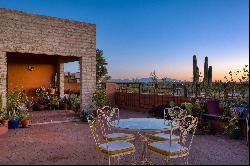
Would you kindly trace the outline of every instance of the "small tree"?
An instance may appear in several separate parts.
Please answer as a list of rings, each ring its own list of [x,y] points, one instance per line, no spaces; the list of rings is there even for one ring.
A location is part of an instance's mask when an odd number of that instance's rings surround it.
[[[96,52],[96,82],[99,83],[103,83],[107,82],[107,80],[111,78],[108,74],[108,72],[106,66],[108,64],[104,57],[103,56],[103,50],[99,49],[97,49]]]
[[[107,105],[108,105],[109,102],[108,99],[107,93],[105,89],[96,89],[95,93],[94,94],[92,99],[94,104],[95,105],[97,109],[99,109]]]
[[[228,72],[229,76],[225,76],[224,78],[225,78],[227,82],[226,83],[226,93],[231,90],[232,94],[232,98],[234,94],[234,92],[238,92],[242,95],[239,97],[240,96],[236,96],[238,100],[247,98],[247,102],[248,101],[249,95],[249,74],[248,65],[245,65],[242,70],[232,71]]]
[[[158,88],[158,76],[156,74],[155,69],[154,71],[150,73],[150,77],[152,82],[154,86],[154,92],[156,92]]]
[[[158,82],[158,76],[156,74],[155,69],[154,71],[150,73],[150,77],[152,82],[155,84],[159,83]]]

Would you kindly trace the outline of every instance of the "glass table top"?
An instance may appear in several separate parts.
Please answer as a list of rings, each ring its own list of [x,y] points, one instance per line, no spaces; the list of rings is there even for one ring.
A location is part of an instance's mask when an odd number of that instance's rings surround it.
[[[113,121],[114,128],[115,127],[124,129],[139,130],[170,130],[171,128],[171,121],[169,120],[153,118],[131,118],[127,119],[122,119]],[[175,128],[176,126],[176,124],[173,120],[172,124],[172,128]]]

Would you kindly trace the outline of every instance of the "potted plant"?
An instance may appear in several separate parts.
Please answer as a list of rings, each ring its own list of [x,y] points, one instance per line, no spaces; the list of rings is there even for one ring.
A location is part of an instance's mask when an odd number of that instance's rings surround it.
[[[6,111],[1,111],[1,107],[0,109],[0,135],[4,134],[4,133],[8,132],[8,117],[6,113]]]
[[[2,125],[7,127],[8,129],[8,118],[9,120],[7,111],[2,111],[0,114],[0,124],[2,124]]]
[[[174,101],[170,101],[169,103],[170,107],[174,107],[175,106],[175,102]]]
[[[80,111],[80,96],[76,94],[70,94],[68,98],[68,101],[69,105],[68,106],[75,112],[79,113]]]
[[[16,114],[14,109],[13,112],[14,113],[9,112],[8,127],[10,129],[15,129],[19,127],[20,120],[18,116]]]
[[[92,120],[96,115],[94,112],[94,107],[92,104],[89,109],[85,111],[83,111],[81,112],[81,116],[80,116],[83,122],[88,122],[88,120]]]
[[[226,132],[230,138],[235,139],[239,139],[241,132],[240,128],[238,126],[238,117],[236,116],[231,116],[231,118],[229,120],[228,126],[227,124],[225,127]]]
[[[193,105],[194,104],[185,102],[181,104],[181,108],[185,109],[186,111],[187,109],[187,113],[190,115],[192,115],[192,113]]]
[[[11,130],[12,128],[14,129],[19,127],[20,116],[23,111],[27,111],[27,107],[26,107],[28,100],[27,96],[22,89],[15,88],[9,92],[7,96],[6,109],[8,117],[8,126]]]
[[[83,111],[81,116],[82,118],[83,123],[84,122],[88,122],[89,118],[90,120],[93,119],[93,113],[89,111]]]
[[[54,109],[58,108],[58,100],[57,96],[54,95],[50,97],[50,105],[53,110],[56,110]]]
[[[35,111],[39,111],[40,107],[40,104],[36,101],[34,101],[32,105],[32,110]]]
[[[68,100],[67,96],[65,96],[59,100],[59,108],[62,110],[67,110],[68,108]]]
[[[28,127],[29,123],[28,109],[24,103],[23,103],[19,105],[17,114],[20,120],[21,124],[23,128]]]
[[[48,89],[48,93],[51,95],[54,95],[56,91],[56,89],[51,87]]]
[[[21,124],[23,128],[24,128],[28,127],[30,120],[29,122],[29,117],[27,113],[25,114],[23,114],[21,118],[20,116],[21,122]]]
[[[39,104],[38,107],[39,105],[39,110],[44,110],[45,106],[45,101],[48,96],[48,92],[46,91],[45,87],[41,86],[36,89],[36,94],[38,97],[37,103]]]

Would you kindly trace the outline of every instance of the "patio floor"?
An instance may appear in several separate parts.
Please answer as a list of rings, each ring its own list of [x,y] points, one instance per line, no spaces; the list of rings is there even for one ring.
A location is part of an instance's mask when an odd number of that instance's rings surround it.
[[[77,121],[75,114],[71,111],[45,111],[41,112],[32,112],[31,114],[33,126],[27,128],[11,129],[5,134],[0,136],[0,165],[9,164],[7,165],[16,164],[41,164],[45,165],[70,164],[89,164],[93,165],[100,164],[106,164],[109,162],[102,155],[97,152],[87,123]],[[246,144],[246,140],[233,140],[221,135],[196,135],[192,145],[189,164],[202,165],[249,165],[249,148]],[[126,110],[120,110],[120,118],[135,117],[147,117],[147,114],[139,112],[134,112]],[[161,164],[162,157],[157,155],[152,155],[152,160],[154,164]],[[129,164],[130,158],[126,156],[119,164]],[[140,146],[137,149],[136,155],[140,154]],[[172,163],[174,164],[179,162],[177,161]],[[137,145],[141,145],[139,142]]]

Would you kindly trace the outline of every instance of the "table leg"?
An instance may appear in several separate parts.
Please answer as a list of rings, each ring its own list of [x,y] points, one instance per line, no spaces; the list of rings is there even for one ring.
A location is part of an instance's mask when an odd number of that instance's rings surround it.
[[[147,156],[148,152],[147,154],[148,150],[148,139],[146,135],[147,134],[142,134],[139,130],[138,135],[140,136],[143,143],[143,147],[141,156],[142,160],[143,161],[141,161],[143,165],[145,164],[149,164],[152,162],[150,162],[148,157]]]

